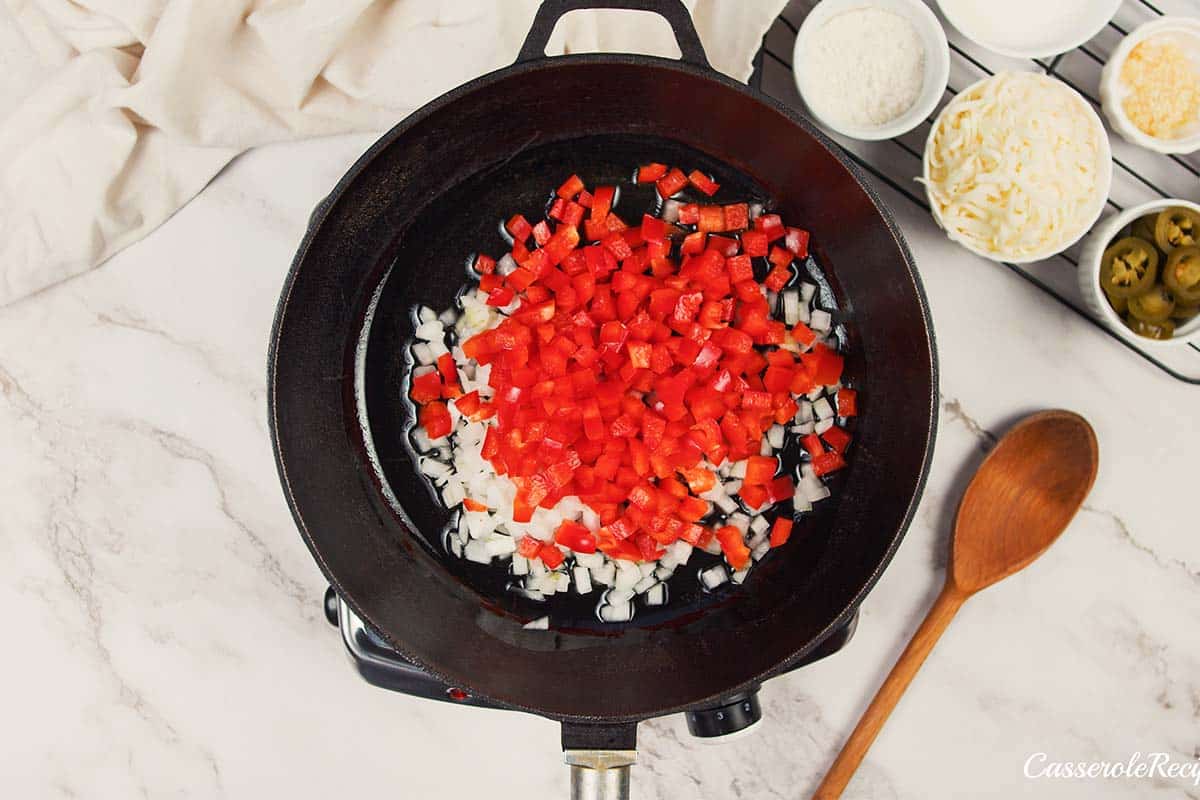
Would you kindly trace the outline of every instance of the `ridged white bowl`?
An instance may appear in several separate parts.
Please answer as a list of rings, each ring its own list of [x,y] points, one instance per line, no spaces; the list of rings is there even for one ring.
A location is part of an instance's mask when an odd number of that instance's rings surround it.
[[[1174,336],[1167,340],[1158,340],[1140,336],[1127,327],[1121,318],[1112,308],[1099,284],[1099,273],[1103,253],[1120,232],[1132,224],[1137,218],[1175,206],[1184,207],[1200,212],[1200,204],[1178,199],[1164,199],[1149,202],[1130,208],[1102,220],[1091,232],[1081,248],[1077,274],[1078,285],[1082,297],[1089,307],[1106,325],[1124,339],[1148,350],[1171,349],[1193,342],[1200,341],[1200,315],[1177,328]]]

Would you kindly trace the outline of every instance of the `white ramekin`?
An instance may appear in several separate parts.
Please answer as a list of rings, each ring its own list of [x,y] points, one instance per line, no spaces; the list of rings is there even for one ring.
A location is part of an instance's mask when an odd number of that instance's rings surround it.
[[[892,138],[912,130],[932,113],[944,93],[948,81],[950,64],[948,43],[941,25],[929,7],[920,0],[821,0],[804,20],[798,32],[792,54],[793,74],[798,91],[811,115],[823,126],[848,137],[861,140],[880,140]],[[863,8],[876,8],[897,14],[911,23],[924,45],[925,61],[922,87],[914,104],[905,113],[885,124],[873,127],[857,127],[835,122],[821,115],[807,97],[801,73],[802,56],[811,39],[831,17],[844,12]]]
[[[929,162],[932,143],[943,117],[952,106],[958,95],[944,107],[930,129],[925,145],[922,161],[924,186],[934,220],[949,238],[975,254],[990,260],[1015,264],[1029,263],[1043,260],[1062,252],[1076,243],[1083,237],[1100,216],[1107,201],[1112,181],[1112,158],[1108,135],[1100,118],[1090,104],[1073,89],[1060,81],[1051,78],[1064,90],[1074,96],[1093,124],[1102,153],[1102,166],[1098,184],[1095,189],[1094,207],[1081,222],[1077,231],[1068,239],[1045,250],[1022,256],[985,251],[958,236],[948,228],[937,205],[929,192],[930,168]],[[1006,73],[998,73],[993,76],[980,80],[962,90],[959,95],[969,92],[988,80],[993,80]]]
[[[1103,29],[1116,13],[1123,0],[1091,0],[1086,10],[1072,19],[1072,28],[1061,32],[1059,37],[1043,43],[1039,46],[1030,46],[997,39],[994,34],[984,29],[977,29],[963,23],[961,8],[955,0],[938,0],[938,6],[948,22],[968,39],[995,53],[1018,58],[1038,58],[1047,57],[1070,51],[1087,42]],[[1011,15],[1012,10],[1004,11],[1003,0],[994,0],[994,7]],[[1038,19],[1030,19],[1027,24],[1030,30],[1037,29]],[[1048,0],[1053,4],[1059,0]]]
[[[1200,131],[1191,136],[1178,139],[1164,139],[1152,137],[1139,129],[1126,116],[1120,101],[1119,75],[1126,59],[1134,47],[1151,36],[1169,32],[1181,32],[1195,36],[1200,47],[1200,19],[1177,16],[1167,16],[1142,25],[1124,37],[1102,69],[1099,90],[1103,111],[1114,131],[1127,141],[1153,151],[1166,154],[1190,153],[1200,149]]]
[[[1125,210],[1102,220],[1091,232],[1081,249],[1077,275],[1077,280],[1081,296],[1095,315],[1122,338],[1148,350],[1175,348],[1188,343],[1200,341],[1200,315],[1177,328],[1173,337],[1167,340],[1158,340],[1140,336],[1127,327],[1121,317],[1113,310],[1099,284],[1099,274],[1103,253],[1120,232],[1142,216],[1176,206],[1184,207],[1200,212],[1200,204],[1178,199],[1163,199],[1145,203]]]

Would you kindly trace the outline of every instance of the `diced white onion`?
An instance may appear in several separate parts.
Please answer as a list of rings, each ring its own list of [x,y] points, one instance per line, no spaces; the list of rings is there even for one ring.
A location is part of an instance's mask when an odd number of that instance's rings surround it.
[[[425,323],[433,321],[437,319],[437,313],[431,308],[423,305],[419,307],[418,314],[418,318],[421,323]]]
[[[831,419],[834,415],[834,411],[827,397],[821,397],[814,401],[813,406],[813,412],[818,420]]]
[[[414,333],[415,337],[421,340],[428,341],[441,340],[444,335],[444,326],[438,321],[435,314],[431,319],[418,325]]]
[[[818,479],[803,479],[799,485],[799,490],[810,503],[818,502],[829,497],[831,493],[828,487]]]
[[[527,575],[529,571],[529,563],[528,559],[516,552],[512,558],[512,575],[519,576]]]
[[[645,577],[652,575],[656,565],[652,562],[640,562],[637,566],[642,576]]]
[[[448,465],[432,458],[426,457],[419,460],[419,470],[429,477],[437,479],[443,479],[447,477],[452,473],[452,469]]]
[[[815,295],[818,287],[814,284],[806,282],[800,284],[800,293],[801,299],[804,304],[809,304]]]
[[[428,344],[424,342],[417,342],[411,347],[414,358],[418,364],[423,366],[432,365],[436,358]]]
[[[830,313],[824,310],[818,309],[812,311],[809,326],[813,331],[825,333],[829,331],[832,326],[832,317]]]
[[[642,578],[633,588],[634,594],[640,594],[646,591],[651,587],[659,583],[659,581],[652,574]]]
[[[464,549],[464,557],[468,560],[486,564],[491,562],[491,557],[484,542],[480,540],[473,540],[468,543]]]
[[[748,462],[747,460],[742,460],[734,463],[730,472],[731,477],[738,478],[744,478],[745,476]]]
[[[770,544],[768,540],[764,539],[761,543],[751,549],[751,556],[755,562],[762,559],[770,549]]]
[[[497,261],[496,268],[496,272],[502,276],[507,276],[516,270],[518,266],[511,253],[507,253]]]
[[[767,531],[771,525],[764,516],[757,516],[750,520],[749,529],[755,532],[759,533]]]
[[[448,480],[442,491],[442,498],[447,507],[452,508],[462,503],[465,498],[465,493],[462,483],[456,480]]]
[[[592,577],[594,582],[602,585],[611,586],[615,583],[616,569],[612,563],[608,563],[601,567],[591,569]]]
[[[626,622],[632,619],[632,605],[629,601],[618,605],[606,605],[600,608],[600,616],[603,621],[615,623],[620,622]]]
[[[636,595],[632,590],[612,589],[604,594],[604,603],[612,605],[619,605],[630,601]]]
[[[761,544],[769,541],[769,537],[767,531],[760,531],[754,533],[745,543],[747,547],[753,550]]]
[[[749,517],[743,513],[735,513],[729,516],[728,524],[737,528],[744,535],[749,529],[751,521]]]
[[[744,481],[734,479],[723,484],[724,493],[730,496],[736,495],[742,487]]]
[[[783,426],[775,423],[767,432],[767,440],[770,446],[774,449],[781,449],[784,445],[786,432]]]
[[[726,495],[724,495],[715,501],[716,506],[727,514],[737,510],[738,506],[737,501]]]
[[[814,431],[818,434],[823,434],[833,427],[836,421],[831,417],[820,420],[820,421],[815,424]]]
[[[728,575],[724,565],[717,565],[701,572],[700,577],[703,586],[709,589],[713,589],[728,581]]]
[[[576,591],[582,594],[587,594],[591,592],[593,588],[589,569],[584,566],[577,566],[573,568],[572,573],[574,579]]]
[[[764,456],[769,456],[773,454],[773,449],[769,439],[765,438],[761,442],[759,455]]]
[[[547,630],[549,627],[549,616],[543,616],[530,621],[523,625],[523,629],[534,630]]]
[[[809,501],[802,488],[798,486],[793,497],[793,509],[794,513],[798,514],[812,509],[811,501]]]
[[[636,569],[630,570],[618,568],[616,576],[613,584],[617,590],[631,590],[642,578],[640,571]],[[623,564],[627,562],[619,562]]]
[[[680,209],[682,204],[677,201],[672,199],[664,200],[661,217],[666,223],[676,223],[679,218]]]
[[[662,559],[659,560],[659,565],[654,572],[654,577],[661,581],[665,581],[672,577],[674,570],[662,564]]]
[[[743,583],[750,570],[750,566],[748,566],[745,569],[734,571],[731,576],[732,583],[739,584]]]
[[[787,289],[782,294],[784,323],[789,326],[795,326],[800,320],[800,297],[799,292],[794,289]]]
[[[605,562],[605,556],[600,552],[594,552],[592,553],[576,553],[575,556],[576,563],[580,566],[590,568],[598,568],[603,566]]]
[[[516,548],[515,540],[510,536],[496,534],[485,541],[485,545],[490,555],[497,556],[505,556],[514,552]]]
[[[659,606],[665,604],[666,600],[666,588],[664,584],[658,583],[647,591],[645,596],[644,601],[647,606]]]

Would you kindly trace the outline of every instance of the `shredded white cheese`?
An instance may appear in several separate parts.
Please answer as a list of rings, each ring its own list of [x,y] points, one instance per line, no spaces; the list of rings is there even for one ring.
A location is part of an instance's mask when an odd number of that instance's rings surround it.
[[[1065,249],[1094,222],[1104,203],[1111,174],[1111,159],[1102,125],[1093,110],[1071,88],[1047,76],[1030,73],[1000,73],[962,91],[944,108],[930,133],[925,152],[925,188],[936,217],[951,239],[979,252],[1011,260],[1034,261]]]

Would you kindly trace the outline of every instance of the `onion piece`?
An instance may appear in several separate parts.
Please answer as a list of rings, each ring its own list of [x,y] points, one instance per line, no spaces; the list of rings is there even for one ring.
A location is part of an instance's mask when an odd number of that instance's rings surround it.
[[[783,426],[778,424],[773,424],[767,432],[767,441],[772,448],[777,450],[783,448],[785,441],[785,430]]]
[[[787,289],[782,294],[782,304],[784,323],[789,326],[795,326],[800,320],[800,297],[799,292],[794,289]]]
[[[418,309],[418,319],[420,323],[425,323],[435,321],[437,318],[437,313],[430,307],[422,305]]]
[[[588,568],[583,566],[576,566],[572,570],[576,591],[581,594],[589,594],[593,589],[590,572]]]
[[[835,426],[835,420],[831,417],[820,420],[820,421],[815,424],[814,431],[817,435],[823,434]]]
[[[764,516],[757,516],[750,520],[749,528],[756,533],[761,533],[767,531],[771,527],[771,523],[768,522]]]
[[[525,623],[522,627],[528,630],[547,630],[549,627],[549,616],[543,616]]]
[[[659,583],[647,590],[644,601],[647,606],[657,606],[664,605],[667,597],[666,587],[663,583]]]
[[[627,602],[617,605],[606,605],[601,607],[600,612],[600,617],[602,621],[614,623],[622,622],[626,622],[632,619],[633,613],[633,608],[631,602]]]
[[[824,333],[830,331],[832,327],[832,317],[830,313],[824,310],[818,309],[812,311],[809,326],[814,331]]]
[[[634,594],[640,594],[645,592],[653,586],[657,585],[659,582],[652,573],[651,575],[643,577],[633,588]]]
[[[827,397],[821,397],[813,402],[813,412],[818,420],[831,419],[834,415],[834,411]]]
[[[703,586],[709,590],[714,589],[728,581],[728,575],[724,565],[716,565],[700,573],[700,579]]]
[[[435,314],[432,319],[421,323],[414,331],[414,335],[418,340],[429,341],[441,340],[444,336],[445,330],[443,325],[438,321]]]

